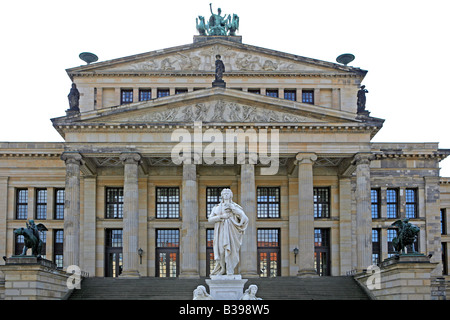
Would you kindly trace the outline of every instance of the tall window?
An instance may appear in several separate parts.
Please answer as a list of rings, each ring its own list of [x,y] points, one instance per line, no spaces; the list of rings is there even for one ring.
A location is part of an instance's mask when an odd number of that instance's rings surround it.
[[[60,220],[64,219],[64,214],[65,194],[65,189],[56,189],[55,192],[55,213],[54,218],[58,220]]]
[[[381,251],[380,231],[380,229],[372,229],[372,264],[376,265],[380,263]]]
[[[217,204],[220,203],[220,199],[222,190],[225,188],[230,188],[228,187],[207,187],[206,190],[206,208],[207,218],[210,216],[212,208]]]
[[[302,90],[302,101],[303,103],[314,104],[314,91],[312,90]]]
[[[280,218],[280,187],[257,187],[257,218]]]
[[[257,240],[258,262],[260,274],[261,277],[275,277],[280,275],[280,235],[279,229],[257,229]]]
[[[396,237],[397,237],[398,232],[397,229],[388,229],[387,232],[388,250],[388,258],[392,257],[396,252],[393,245],[392,240]]]
[[[409,218],[417,218],[417,189],[407,189],[405,190],[406,200],[406,217]]]
[[[27,219],[28,211],[28,189],[17,189],[16,192],[16,219]]]
[[[121,104],[133,103],[133,90],[131,89],[122,89],[121,92]]]
[[[37,189],[36,192],[36,209],[35,216],[37,220],[43,220],[47,218],[47,189]]]
[[[371,189],[371,209],[372,217],[373,219],[377,219],[380,218],[380,190],[378,189]]]
[[[292,101],[296,101],[296,90],[285,90],[284,93],[284,99],[290,100]]]
[[[170,90],[168,89],[158,89],[157,92],[157,96],[158,98],[168,96],[170,95]]]
[[[386,199],[387,201],[387,218],[397,218],[398,216],[398,190],[396,189],[387,189]]]
[[[64,231],[62,230],[54,230],[54,245],[53,256],[54,256],[53,260],[57,267],[58,268],[63,268],[63,249]]]
[[[151,90],[149,89],[140,89],[139,92],[139,101],[146,101],[151,100]]]
[[[180,199],[179,194],[179,187],[156,187],[156,218],[166,219],[169,218],[179,218]]]
[[[106,188],[106,218],[116,219],[120,219],[123,218],[123,188],[121,187],[113,187],[109,188]]]
[[[266,92],[266,96],[274,97],[278,98],[278,89],[267,89]]]
[[[105,229],[105,263],[106,261],[105,270],[105,277],[115,277],[119,276],[122,272],[123,260],[123,229]]]
[[[313,191],[314,205],[314,217],[317,218],[329,218],[330,216],[330,189],[327,187],[314,187]]]
[[[446,209],[441,209],[440,212],[440,216],[441,230],[441,234],[443,235],[447,234],[447,229],[446,224],[447,220],[446,213]]]

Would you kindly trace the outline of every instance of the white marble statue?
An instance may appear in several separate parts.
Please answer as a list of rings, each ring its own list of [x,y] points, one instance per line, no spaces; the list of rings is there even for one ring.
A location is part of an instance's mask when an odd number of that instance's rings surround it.
[[[215,267],[211,274],[212,275],[233,275],[235,267],[236,267],[239,261],[239,253],[242,242],[243,236],[248,224],[248,218],[240,205],[232,201],[233,192],[229,189],[223,189],[221,193],[221,202],[213,208],[208,221],[215,223],[214,232],[214,241],[213,245],[215,261]]]
[[[211,295],[207,293],[205,286],[201,285],[199,285],[193,292],[193,300],[214,300],[212,296]]]
[[[256,297],[256,294],[258,289],[257,285],[250,285],[246,291],[244,293],[240,300],[263,300],[260,298]]]

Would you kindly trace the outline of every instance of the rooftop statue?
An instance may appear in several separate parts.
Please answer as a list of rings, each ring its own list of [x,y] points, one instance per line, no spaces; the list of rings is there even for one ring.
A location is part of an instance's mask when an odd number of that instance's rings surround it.
[[[24,238],[24,246],[23,251],[21,255],[24,256],[29,248],[33,249],[32,250],[32,255],[39,258],[41,255],[43,241],[40,238],[39,232],[49,230],[41,223],[36,225],[33,220],[29,220],[26,224],[26,228],[21,228],[14,230],[14,234],[18,235],[22,235]]]
[[[239,253],[244,233],[248,225],[248,218],[240,205],[232,201],[233,192],[229,189],[223,189],[221,193],[221,202],[212,209],[208,222],[214,222],[214,235],[213,244],[215,263],[214,269],[211,273],[211,275],[233,275],[235,268],[239,262]]]
[[[68,96],[69,103],[70,109],[68,110],[73,111],[79,111],[79,104],[80,94],[77,88],[75,83],[72,83],[72,86]]]
[[[366,105],[366,93],[368,93],[368,91],[369,90],[365,89],[365,85],[361,85],[360,89],[357,94],[357,113],[361,113],[365,111]]]
[[[420,230],[417,226],[410,224],[408,218],[403,220],[399,220],[395,221],[392,225],[398,227],[398,235],[392,241],[395,250],[399,253],[405,253],[405,248],[409,245],[413,245],[417,238],[418,234]],[[413,251],[414,253],[414,248]]]
[[[239,18],[237,14],[229,15],[221,15],[221,8],[218,8],[216,15],[212,9],[212,3],[210,3],[210,8],[211,16],[206,24],[204,16],[199,16],[196,20],[196,27],[200,35],[207,36],[205,35],[214,36],[225,36],[229,35],[234,37],[239,27]]]

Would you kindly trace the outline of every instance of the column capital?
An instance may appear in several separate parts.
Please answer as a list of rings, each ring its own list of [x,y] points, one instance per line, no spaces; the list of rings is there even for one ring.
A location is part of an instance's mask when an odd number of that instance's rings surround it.
[[[140,154],[136,152],[123,152],[125,153],[121,153],[119,159],[125,164],[139,164],[142,158]]]
[[[66,151],[61,154],[61,160],[65,161],[66,164],[76,164],[81,165],[81,163],[82,157],[80,153],[71,151]]]
[[[298,165],[302,163],[309,163],[313,164],[317,159],[317,155],[314,153],[303,153],[301,152],[297,154],[295,158],[295,164]]]
[[[355,165],[362,165],[366,164],[369,165],[371,161],[375,159],[375,156],[371,153],[357,153],[354,157],[352,161],[352,164]]]

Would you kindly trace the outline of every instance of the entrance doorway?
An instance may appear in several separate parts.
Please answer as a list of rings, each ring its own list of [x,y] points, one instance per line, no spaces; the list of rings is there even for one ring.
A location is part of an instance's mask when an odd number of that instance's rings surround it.
[[[105,232],[105,277],[118,277],[122,273],[123,257],[123,229],[106,229]]]
[[[279,229],[257,229],[257,244],[258,262],[260,277],[276,277],[281,275],[280,260],[280,236]]]
[[[314,229],[314,238],[315,246],[314,259],[315,267],[316,271],[319,276],[330,276],[330,248],[329,229],[321,228],[319,229]]]
[[[156,277],[177,277],[179,274],[179,229],[160,229],[156,231]]]

